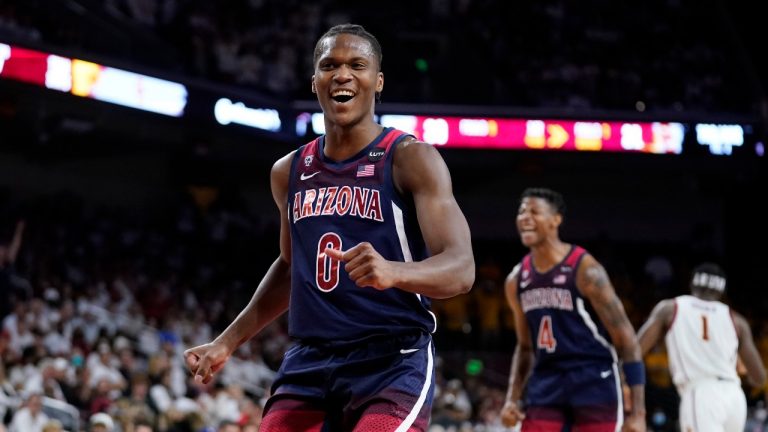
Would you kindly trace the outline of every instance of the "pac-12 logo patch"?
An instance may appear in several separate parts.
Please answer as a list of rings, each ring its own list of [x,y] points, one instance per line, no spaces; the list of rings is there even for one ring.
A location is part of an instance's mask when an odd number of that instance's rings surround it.
[[[308,167],[312,164],[313,159],[313,155],[309,155],[304,158],[304,160],[305,166]]]
[[[368,156],[368,160],[372,162],[375,162],[381,160],[385,155],[386,151],[382,149],[377,148],[370,151]]]

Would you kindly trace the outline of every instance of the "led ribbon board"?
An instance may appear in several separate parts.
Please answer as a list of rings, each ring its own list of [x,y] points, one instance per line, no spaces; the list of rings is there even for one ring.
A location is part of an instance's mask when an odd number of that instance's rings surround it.
[[[444,147],[490,149],[588,151],[621,152],[642,152],[658,154],[681,154],[686,127],[682,123],[668,122],[623,122],[554,120],[536,119],[481,118],[409,115],[395,115],[387,114],[378,119],[382,125],[394,127],[410,133],[423,141]],[[318,135],[324,133],[323,113],[303,114],[297,118],[297,131],[302,130],[311,124],[312,131]]]
[[[6,78],[33,84],[79,96],[137,109],[175,117],[182,117],[187,103],[188,93],[186,87],[182,84],[78,59],[74,59],[0,43],[0,78]]]

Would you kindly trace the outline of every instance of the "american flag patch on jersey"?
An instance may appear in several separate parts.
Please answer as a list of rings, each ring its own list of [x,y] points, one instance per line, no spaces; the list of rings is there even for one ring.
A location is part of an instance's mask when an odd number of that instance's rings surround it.
[[[359,164],[358,167],[356,177],[369,177],[374,175],[374,164]]]

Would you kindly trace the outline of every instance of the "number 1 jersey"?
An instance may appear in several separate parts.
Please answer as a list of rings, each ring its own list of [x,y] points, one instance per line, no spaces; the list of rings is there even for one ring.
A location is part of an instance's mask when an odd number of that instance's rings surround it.
[[[701,380],[718,380],[739,382],[736,366],[738,354],[738,337],[729,306],[717,301],[708,301],[689,295],[683,295],[675,298],[675,314],[664,339],[667,344],[671,375],[675,384],[681,391],[686,384]]]
[[[436,320],[429,308],[429,299],[394,287],[382,290],[358,286],[349,278],[343,264],[323,254],[326,247],[345,251],[362,242],[369,242],[385,259],[393,261],[420,261],[428,256],[411,196],[401,196],[394,186],[392,173],[393,155],[398,143],[408,135],[392,128],[385,128],[380,135],[355,156],[338,163],[324,156],[324,135],[298,149],[292,162],[288,201],[288,216],[290,220],[292,256],[289,332],[292,337],[307,343],[340,346],[360,342],[375,336],[394,336],[422,331],[435,332]]]

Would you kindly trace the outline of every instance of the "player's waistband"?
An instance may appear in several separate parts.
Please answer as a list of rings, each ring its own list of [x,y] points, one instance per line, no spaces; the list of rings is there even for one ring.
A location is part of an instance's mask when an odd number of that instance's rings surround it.
[[[698,385],[706,383],[713,383],[732,384],[741,387],[741,380],[737,378],[732,377],[720,376],[712,376],[710,377],[702,377],[696,378],[688,382],[682,383],[677,385],[678,392],[681,393]]]
[[[365,347],[369,349],[384,350],[384,351],[416,343],[420,339],[425,337],[431,338],[430,334],[424,331],[419,330],[415,330],[411,332],[395,334],[377,334],[371,335],[352,341],[335,341],[312,339],[303,339],[297,340],[298,344],[309,346],[316,349],[332,351],[337,353],[356,350]]]

